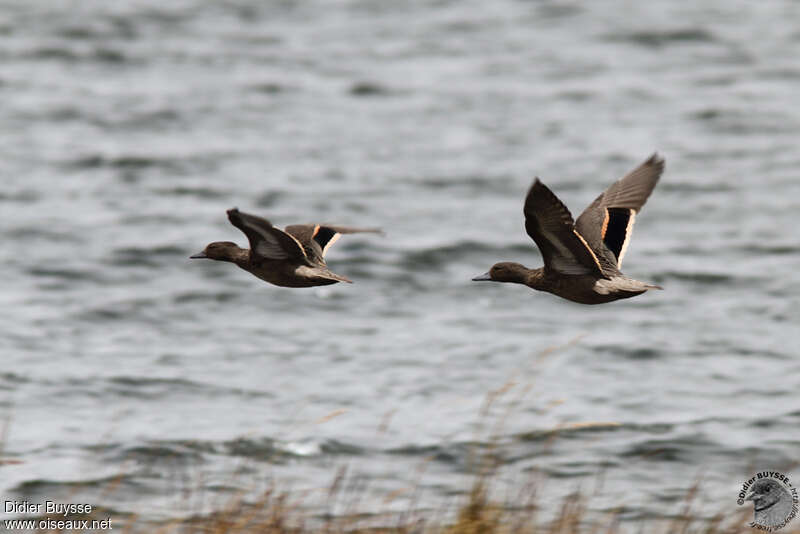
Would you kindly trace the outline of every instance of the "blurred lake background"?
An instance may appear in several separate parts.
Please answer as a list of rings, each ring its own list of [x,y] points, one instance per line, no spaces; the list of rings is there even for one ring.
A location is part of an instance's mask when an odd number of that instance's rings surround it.
[[[3,2],[0,11],[0,257],[3,279],[0,301],[0,407],[3,435],[0,493],[6,498],[88,503],[165,520],[218,507],[233,495],[276,484],[300,495],[313,510],[343,468],[366,489],[352,512],[376,514],[439,506],[469,492],[476,451],[493,450],[503,461],[492,488],[502,497],[534,478],[543,482],[542,505],[603,480],[592,506],[597,511],[618,510],[626,520],[673,515],[698,477],[704,481],[698,499],[711,510],[735,512],[738,488],[754,471],[795,467],[800,443],[800,249],[797,218],[800,213],[800,4],[788,0],[771,2],[370,1],[95,1]],[[607,186],[657,150],[667,161],[666,173],[638,219],[624,269],[630,277],[663,285],[665,290],[599,307],[580,306],[521,286],[470,282],[496,261],[513,260],[535,268],[542,260],[523,228],[522,206],[526,189],[537,174],[577,214]],[[386,236],[346,235],[327,253],[330,267],[356,283],[298,291],[271,286],[228,264],[187,259],[213,240],[247,241],[225,218],[232,206],[267,217],[277,225],[318,221],[383,227]],[[204,494],[202,505],[186,503],[186,487]],[[486,411],[487,396],[502,391]]]

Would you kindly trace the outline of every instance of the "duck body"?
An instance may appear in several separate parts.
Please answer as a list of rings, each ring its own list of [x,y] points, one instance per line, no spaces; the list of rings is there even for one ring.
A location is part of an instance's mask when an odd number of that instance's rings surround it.
[[[542,268],[530,269],[513,262],[499,262],[485,274],[472,279],[476,281],[492,281],[522,284],[537,290],[548,292],[574,302],[584,304],[602,304],[639,295],[651,289],[663,289],[659,286],[639,281],[625,276],[620,269],[629,244],[636,215],[640,211],[663,172],[664,160],[653,154],[648,160],[608,188],[574,221],[567,207],[537,177],[527,194],[524,209],[526,231],[538,246],[545,264]]]
[[[291,225],[282,230],[276,228],[266,219],[245,213],[233,208],[227,212],[230,222],[245,233],[250,243],[250,249],[244,249],[232,242],[212,242],[201,252],[190,257],[195,260],[203,258],[233,263],[242,269],[267,282],[282,287],[301,288],[334,284],[340,282],[353,283],[348,278],[330,271],[325,263],[324,256],[330,246],[344,233],[372,232],[381,233],[379,229],[365,228],[356,228],[332,225],[314,224]]]
[[[335,284],[339,282],[352,283],[349,279],[331,272],[327,268],[320,266],[311,267],[306,265],[296,265],[280,260],[266,260],[254,262],[248,258],[243,261],[235,261],[237,266],[260,279],[277,286],[283,287],[300,288]],[[248,254],[250,250],[244,249]]]
[[[589,276],[574,275],[566,277],[554,277],[547,279],[547,284],[542,287],[534,288],[551,293],[576,303],[592,305],[606,303],[639,295],[650,289],[661,289],[660,287],[625,277],[614,277],[610,279],[596,278]]]
[[[488,274],[472,279],[476,281],[492,281],[518,283],[539,291],[547,292],[571,301],[582,304],[601,304],[636,296],[648,290],[661,287],[622,276],[615,276],[608,278],[599,277],[592,275],[576,275],[564,274],[545,268],[529,269],[519,264],[511,262],[504,262],[495,265]]]

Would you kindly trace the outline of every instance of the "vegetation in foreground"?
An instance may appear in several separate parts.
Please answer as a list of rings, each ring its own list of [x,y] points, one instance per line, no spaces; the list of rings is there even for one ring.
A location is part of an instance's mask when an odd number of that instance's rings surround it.
[[[688,490],[683,503],[666,518],[621,521],[621,513],[599,512],[590,508],[592,493],[577,491],[567,496],[556,510],[544,509],[544,500],[537,496],[542,485],[533,481],[502,502],[491,497],[491,490],[501,464],[501,454],[493,447],[476,454],[473,464],[474,478],[467,494],[451,505],[436,507],[411,505],[404,513],[371,515],[352,513],[321,513],[307,504],[302,495],[272,487],[253,498],[240,494],[230,498],[224,506],[212,513],[158,524],[145,515],[129,515],[115,519],[114,531],[135,534],[143,533],[172,534],[530,534],[612,534],[635,533],[660,534],[752,534],[760,531],[750,526],[753,515],[752,506],[729,507],[712,517],[698,511],[695,500],[700,492],[700,481]],[[349,479],[343,466],[325,493],[328,510],[348,509],[347,503],[357,504],[368,490]],[[490,431],[495,444],[501,435],[504,421],[531,388],[529,383],[522,391],[522,395],[509,403]],[[499,398],[516,387],[510,382],[497,390],[489,393],[480,415],[483,422],[487,421],[491,408]],[[800,534],[800,518],[778,531],[784,534]],[[109,515],[96,507],[92,516],[75,516],[66,519],[103,519]],[[103,532],[71,529],[67,530],[51,529],[34,531],[41,533]],[[566,428],[595,427],[598,423],[581,423]],[[541,352],[539,360],[555,351],[557,347]],[[383,499],[387,504],[398,496],[390,494]],[[553,429],[554,436],[564,429]],[[323,420],[336,417],[338,411]],[[4,440],[0,440],[0,457]],[[615,423],[599,423],[603,427]]]
[[[533,490],[523,502],[509,503],[493,502],[488,496],[491,479],[480,474],[476,479],[469,493],[456,509],[450,520],[435,520],[436,515],[447,516],[447,511],[437,512],[410,510],[406,513],[388,517],[346,515],[342,516],[322,515],[310,512],[291,493],[267,491],[254,501],[247,502],[239,498],[233,499],[222,509],[210,515],[161,524],[153,524],[144,517],[128,517],[124,526],[113,529],[128,533],[187,534],[487,534],[609,534],[635,533],[662,534],[752,534],[760,531],[749,526],[753,511],[744,507],[729,517],[721,513],[711,518],[695,516],[693,502],[699,487],[691,488],[680,510],[671,519],[621,522],[616,514],[599,514],[589,508],[590,497],[581,493],[574,493],[566,498],[553,516],[546,520],[540,520]],[[335,502],[341,499],[341,480],[336,481],[328,494],[329,501]],[[790,525],[778,531],[787,534],[800,534],[800,527]],[[73,530],[39,530],[40,533],[77,532]]]
[[[411,505],[404,513],[371,515],[345,512],[354,509],[368,490],[348,476],[345,467],[340,468],[332,484],[325,492],[325,504],[331,513],[320,513],[319,508],[309,507],[302,494],[270,488],[254,497],[242,494],[232,497],[221,508],[211,513],[157,524],[145,515],[132,515],[115,519],[114,531],[129,533],[192,534],[505,534],[610,534],[635,533],[662,534],[752,534],[759,531],[749,526],[753,512],[750,506],[730,507],[712,517],[698,512],[694,500],[700,493],[700,483],[689,489],[683,503],[666,518],[622,521],[619,513],[599,512],[591,508],[592,493],[578,491],[566,496],[556,510],[544,508],[543,499],[538,498],[540,485],[533,481],[502,502],[492,498],[491,488],[498,475],[499,457],[490,451],[481,454],[469,492],[451,505],[436,507]],[[800,519],[778,531],[787,534],[800,534]],[[73,519],[103,519],[108,513],[96,508],[93,517],[84,516]],[[50,529],[36,532],[103,532],[70,528],[66,530]],[[398,495],[388,494],[384,499],[387,504]],[[333,513],[343,508],[345,513]]]

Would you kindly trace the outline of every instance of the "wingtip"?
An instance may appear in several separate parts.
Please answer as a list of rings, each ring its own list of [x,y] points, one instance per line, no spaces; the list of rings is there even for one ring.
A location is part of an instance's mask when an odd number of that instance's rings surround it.
[[[535,178],[533,183],[528,190],[526,197],[526,205],[535,196],[539,196],[544,195],[552,197],[556,199],[556,201],[560,202],[552,191],[537,176]]]
[[[659,167],[663,169],[665,165],[665,158],[659,155],[660,154],[656,151],[651,154],[651,156],[646,160],[646,164]]]
[[[530,195],[535,189],[539,189],[542,187],[546,187],[537,175],[534,179],[533,183],[531,185],[528,190],[528,195]]]
[[[385,232],[382,228],[376,227],[369,227],[367,228],[362,228],[358,229],[358,232],[365,233],[372,233],[383,236],[387,234]]]

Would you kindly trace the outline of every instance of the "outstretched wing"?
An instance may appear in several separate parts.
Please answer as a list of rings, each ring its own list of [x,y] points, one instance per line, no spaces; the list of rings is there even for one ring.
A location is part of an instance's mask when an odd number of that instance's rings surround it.
[[[242,231],[248,238],[250,245],[251,260],[292,260],[303,264],[312,265],[299,242],[294,237],[275,227],[266,219],[245,213],[234,208],[227,211],[228,217],[231,223]]]
[[[655,152],[651,157],[628,174],[613,184],[590,205],[584,211],[577,220],[576,229],[600,258],[602,263],[614,269],[620,268],[631,237],[636,215],[648,199],[664,170],[665,162]]]
[[[339,239],[342,234],[361,233],[382,233],[381,229],[371,228],[359,228],[325,224],[302,224],[286,226],[285,231],[296,238],[305,248],[310,257],[312,257],[312,253],[318,255],[322,259],[330,247]]]
[[[603,273],[597,258],[585,241],[575,230],[572,217],[566,206],[537,177],[527,195],[524,207],[525,227],[528,234],[536,243],[543,257],[545,268],[569,275],[582,275],[589,274],[604,278]]]

